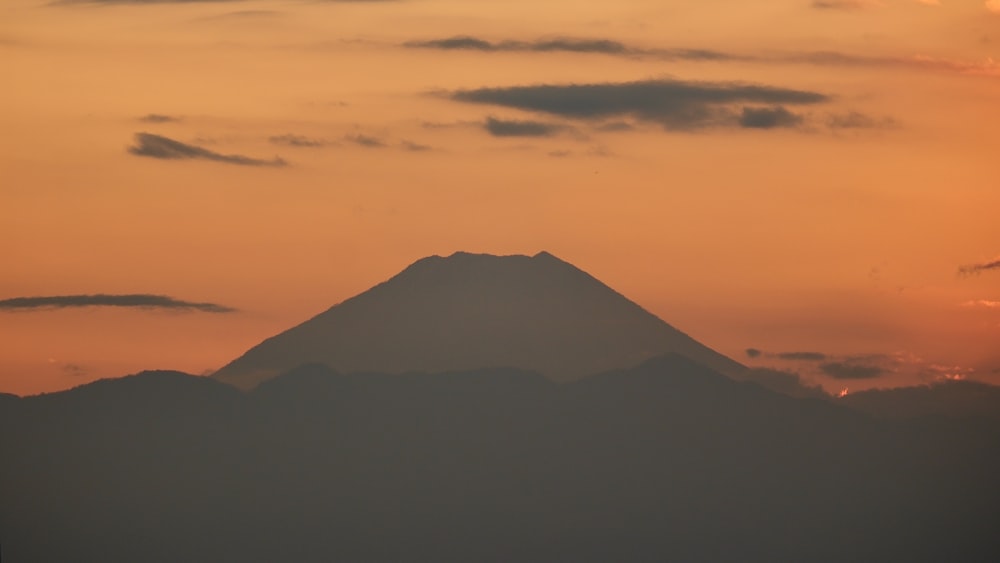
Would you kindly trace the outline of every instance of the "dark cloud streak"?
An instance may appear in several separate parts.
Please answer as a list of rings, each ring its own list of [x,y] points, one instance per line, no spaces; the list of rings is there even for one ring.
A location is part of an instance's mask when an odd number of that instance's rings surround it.
[[[505,120],[492,117],[488,117],[483,127],[492,135],[498,137],[546,137],[556,135],[566,127],[561,125],[529,120]]]
[[[147,123],[164,123],[177,122],[182,121],[180,117],[161,114],[150,113],[146,115],[139,118],[139,121]]]
[[[802,122],[802,117],[790,111],[782,106],[775,106],[773,107],[758,108],[746,107],[742,108],[742,112],[739,121],[741,127],[759,129],[770,129],[780,127],[793,127]]]
[[[142,132],[135,134],[135,144],[127,148],[132,155],[168,160],[197,159],[214,161],[247,166],[286,166],[287,162],[279,157],[269,160],[259,159],[236,154],[230,155],[221,154],[198,146],[184,143],[165,137],[149,133]]]
[[[355,134],[351,135],[345,135],[344,140],[355,144],[361,146],[369,148],[382,148],[386,147],[386,143],[382,140],[376,137],[360,134]]]
[[[0,311],[22,311],[90,307],[96,306],[197,311],[212,313],[234,313],[236,309],[212,303],[193,302],[178,300],[168,296],[147,294],[93,294],[91,295],[41,296],[33,297],[18,297],[0,300]]]
[[[602,54],[616,56],[651,58],[670,60],[723,61],[730,60],[747,60],[747,57],[712,50],[683,48],[661,49],[645,49],[625,44],[614,40],[598,38],[556,38],[527,41],[508,40],[493,42],[471,36],[456,36],[447,38],[404,42],[403,47],[457,51],[533,53],[552,53],[557,52],[591,54]]]
[[[995,270],[1000,270],[1000,259],[996,259],[991,261],[961,266],[959,269],[959,275],[964,276],[983,273],[983,272]]]
[[[811,4],[813,8],[825,10],[846,10],[850,11],[867,9],[873,5],[872,3],[864,0],[814,0]]]
[[[298,148],[307,147],[311,148],[328,146],[330,143],[323,139],[310,138],[305,136],[292,134],[269,136],[268,141],[273,144]]]
[[[796,124],[800,119],[782,106],[786,104],[816,104],[829,101],[829,96],[814,92],[735,82],[691,82],[664,79],[619,83],[566,84],[560,85],[547,84],[454,91],[449,96],[457,101],[501,106],[577,119],[594,120],[626,116],[659,124],[668,129],[690,130],[712,126],[784,127]],[[743,103],[772,104],[770,108],[742,108],[742,113],[735,107]]]

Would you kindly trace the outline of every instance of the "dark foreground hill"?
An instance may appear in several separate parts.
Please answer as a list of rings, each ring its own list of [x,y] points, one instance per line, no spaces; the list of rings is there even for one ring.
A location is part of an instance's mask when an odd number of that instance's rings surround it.
[[[535,561],[995,561],[998,553],[1000,436],[996,425],[957,423],[933,425],[881,420],[818,400],[788,398],[749,383],[737,383],[680,356],[665,356],[632,368],[559,385],[531,372],[501,369],[431,375],[341,375],[321,365],[302,366],[244,393],[204,378],[161,372],[96,383],[72,391],[3,403],[0,449],[0,533],[5,561],[100,561],[104,562]]]
[[[393,278],[253,347],[213,375],[218,379],[245,389],[305,362],[319,362],[344,372],[367,371],[402,373],[412,371],[438,372],[496,367],[514,367],[536,371],[556,381],[570,380],[607,370],[632,366],[664,353],[679,353],[729,376],[741,375],[747,368],[689,337],[578,268],[545,252],[532,256],[495,256],[460,252],[448,257],[431,256],[415,262]]]

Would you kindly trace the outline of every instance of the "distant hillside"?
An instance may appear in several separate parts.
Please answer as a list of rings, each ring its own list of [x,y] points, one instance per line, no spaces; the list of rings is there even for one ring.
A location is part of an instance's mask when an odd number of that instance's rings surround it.
[[[996,553],[1000,498],[1000,425],[959,418],[936,424],[881,420],[818,399],[796,399],[731,379],[678,355],[667,355],[630,368],[559,384],[528,370],[496,369],[436,374],[344,374],[319,364],[300,366],[245,393],[202,377],[160,372],[92,384],[68,392],[24,398],[8,413],[0,443],[0,531],[5,561],[97,561],[115,563],[326,561],[403,562],[811,561],[816,562],[875,561],[938,562],[991,561]]]
[[[849,394],[838,400],[839,404],[874,415],[892,418],[912,418],[930,416],[976,417],[1000,419],[1000,387],[973,381],[956,380],[935,383],[930,385],[898,388],[868,390]]]

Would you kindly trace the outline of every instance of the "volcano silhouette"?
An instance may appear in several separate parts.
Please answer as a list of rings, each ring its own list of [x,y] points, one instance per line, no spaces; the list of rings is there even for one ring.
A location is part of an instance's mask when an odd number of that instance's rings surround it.
[[[501,367],[533,370],[556,381],[567,381],[608,370],[629,367],[664,353],[677,353],[724,374],[737,375],[747,368],[700,343],[650,313],[580,269],[544,251],[534,256],[498,256],[458,252],[448,257],[432,256],[418,260],[393,278],[255,346],[214,374],[215,378],[242,388],[248,388],[304,363],[322,363],[342,372],[439,372]]]

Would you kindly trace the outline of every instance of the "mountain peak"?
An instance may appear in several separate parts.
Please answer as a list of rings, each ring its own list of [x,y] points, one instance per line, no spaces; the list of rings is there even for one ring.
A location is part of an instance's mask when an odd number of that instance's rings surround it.
[[[507,367],[536,371],[556,381],[566,381],[611,369],[627,367],[664,353],[680,353],[723,373],[731,374],[743,370],[743,366],[709,349],[648,312],[587,273],[543,250],[533,256],[517,255],[502,256],[457,252],[447,257],[431,256],[418,260],[392,278],[255,347],[214,374],[218,379],[246,388],[306,362],[323,363],[340,372],[441,372]]]

